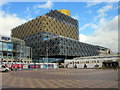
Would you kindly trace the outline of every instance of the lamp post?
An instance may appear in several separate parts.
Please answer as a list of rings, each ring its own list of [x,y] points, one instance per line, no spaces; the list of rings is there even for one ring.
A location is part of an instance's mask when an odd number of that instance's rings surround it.
[[[46,47],[46,52],[47,64],[47,70],[48,68],[48,47]]]
[[[74,60],[73,62],[73,69],[74,67]]]
[[[3,52],[3,42],[2,44],[2,53],[1,64],[3,64],[3,55],[4,57]]]
[[[30,48],[30,59],[31,57],[30,61],[32,62],[33,61],[32,58],[32,48]]]
[[[3,58],[1,58],[1,64],[3,64]]]

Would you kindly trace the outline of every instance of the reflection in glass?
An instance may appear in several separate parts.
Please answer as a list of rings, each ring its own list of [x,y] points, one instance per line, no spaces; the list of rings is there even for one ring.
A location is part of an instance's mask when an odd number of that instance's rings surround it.
[[[2,51],[2,42],[0,42],[0,51]]]
[[[10,43],[8,43],[8,51],[12,51],[12,46],[14,46]]]
[[[3,51],[7,51],[8,47],[7,43],[3,43]]]

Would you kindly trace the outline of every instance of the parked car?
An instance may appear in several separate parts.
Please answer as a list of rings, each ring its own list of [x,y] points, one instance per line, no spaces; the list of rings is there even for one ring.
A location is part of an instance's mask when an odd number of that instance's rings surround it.
[[[21,64],[12,64],[11,67],[8,68],[12,70],[22,68],[24,66]]]
[[[0,65],[0,72],[8,72],[10,69],[4,65]]]

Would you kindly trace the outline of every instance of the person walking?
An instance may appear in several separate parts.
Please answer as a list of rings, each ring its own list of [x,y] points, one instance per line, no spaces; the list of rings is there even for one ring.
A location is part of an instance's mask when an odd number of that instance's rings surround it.
[[[116,65],[116,64],[115,62],[113,68],[114,66],[114,70],[117,70]]]
[[[88,65],[84,64],[84,68],[87,68],[87,66]]]
[[[78,68],[77,67],[76,63],[74,68]]]

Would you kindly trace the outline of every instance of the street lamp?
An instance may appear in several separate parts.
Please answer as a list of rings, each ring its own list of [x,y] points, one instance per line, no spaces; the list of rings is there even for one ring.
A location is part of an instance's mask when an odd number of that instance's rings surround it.
[[[3,58],[1,58],[1,64],[3,64]]]
[[[48,68],[48,47],[46,47],[46,52],[47,64],[47,70]]]

